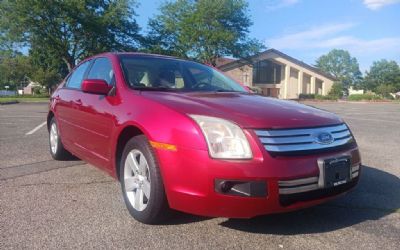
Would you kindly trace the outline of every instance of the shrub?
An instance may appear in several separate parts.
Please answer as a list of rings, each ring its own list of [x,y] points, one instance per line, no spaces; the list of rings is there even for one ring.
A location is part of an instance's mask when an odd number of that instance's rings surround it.
[[[256,86],[252,86],[250,87],[249,85],[249,89],[254,93],[258,94],[262,94],[262,89],[260,87]]]
[[[382,84],[378,86],[377,85],[376,92],[378,94],[379,94],[385,98],[390,98],[393,97],[389,94],[395,92],[396,90],[395,86],[392,85]]]
[[[327,95],[326,96],[318,94],[300,94],[299,97],[299,99],[307,99],[324,100],[337,100],[338,98],[337,96]]]
[[[343,96],[343,84],[339,82],[335,82],[332,86],[330,92],[329,90],[328,96],[336,97],[336,99],[342,98]]]
[[[325,95],[327,96],[317,94],[316,96],[315,94],[315,99],[318,100],[337,100],[338,98],[337,96],[329,95]]]
[[[48,98],[51,96],[48,94],[42,94],[38,95],[21,95],[5,96],[0,96],[0,98],[6,97],[9,98],[9,97],[14,98]]]
[[[386,97],[384,98],[390,100],[395,100],[395,97],[390,94]]]
[[[383,99],[379,96],[372,94],[352,94],[354,95],[350,95],[348,98],[349,101],[367,101],[375,100],[379,100]]]
[[[315,99],[315,94],[300,94],[299,97],[299,99]]]

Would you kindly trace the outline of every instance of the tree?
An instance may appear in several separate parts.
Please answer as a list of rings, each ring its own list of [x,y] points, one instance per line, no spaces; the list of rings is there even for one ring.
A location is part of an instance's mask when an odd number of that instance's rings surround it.
[[[4,54],[5,53],[12,52],[11,43],[6,38],[4,33],[0,32],[0,56]]]
[[[10,90],[17,90],[18,88],[26,85],[29,79],[29,75],[31,74],[32,70],[31,64],[29,58],[30,57],[25,56],[20,53],[11,52],[5,53],[4,51],[0,54],[4,54],[0,58],[0,89],[4,89],[8,85]]]
[[[77,61],[83,58],[100,52],[118,50],[136,50],[140,41],[139,28],[134,18],[135,13],[133,8],[137,5],[134,0],[68,0],[70,1],[56,0],[47,1],[43,0],[26,0],[22,1],[2,0],[0,3],[0,34],[3,39],[31,47],[31,48],[46,51],[46,55],[63,60],[69,70],[72,69]]]
[[[30,59],[33,66],[33,69],[30,78],[32,81],[40,83],[42,86],[46,87],[46,90],[51,89],[55,86],[61,82],[62,78],[68,74],[69,70],[67,66],[64,61],[60,58],[53,55],[51,51],[46,50],[46,47],[42,46],[39,44],[33,44],[30,49],[29,52]]]
[[[337,99],[342,98],[343,94],[343,84],[339,82],[335,82],[332,86],[331,89],[328,94],[330,96],[337,98]]]
[[[247,57],[260,51],[264,46],[257,40],[248,38],[249,28],[252,24],[248,14],[248,5],[246,1],[242,0],[178,0],[174,2],[166,2],[160,6],[161,13],[150,20],[149,23],[150,30],[147,39],[148,44],[146,49],[151,52],[174,55],[188,58],[192,58],[215,66],[217,58],[222,56]]]
[[[62,78],[58,72],[54,69],[48,68],[47,69],[39,67],[33,71],[30,77],[32,81],[40,83],[41,86],[46,87],[46,91],[53,88],[57,84],[62,80]]]
[[[333,49],[329,53],[318,58],[316,62],[316,67],[325,72],[329,73],[338,79],[337,80],[343,84],[344,88],[347,88],[351,86],[355,86],[358,87],[358,84],[361,79],[361,73],[359,69],[359,65],[356,58],[351,56],[349,52],[345,50]]]
[[[394,61],[390,61],[383,59],[384,60],[375,61],[370,68],[370,70],[366,72],[366,75],[362,84],[363,88],[373,91],[378,92],[384,92],[391,91],[393,92],[400,91],[400,68],[398,64]],[[384,85],[387,87],[378,87]],[[385,93],[380,93],[383,94]]]
[[[396,87],[393,85],[382,84],[378,86],[377,85],[375,92],[385,98],[392,98],[392,96],[390,94],[395,92],[396,91]]]

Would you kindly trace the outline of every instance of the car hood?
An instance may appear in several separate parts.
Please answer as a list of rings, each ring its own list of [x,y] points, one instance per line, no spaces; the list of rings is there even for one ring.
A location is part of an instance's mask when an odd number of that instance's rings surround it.
[[[221,92],[214,93],[206,92],[177,93],[175,92],[164,92],[142,91],[142,96],[164,105],[176,111],[187,114],[193,114],[217,117],[233,121],[243,128],[294,128],[303,127],[322,126],[336,124],[344,122],[340,118],[333,114],[328,112],[291,101],[278,100],[278,99],[245,93]]]

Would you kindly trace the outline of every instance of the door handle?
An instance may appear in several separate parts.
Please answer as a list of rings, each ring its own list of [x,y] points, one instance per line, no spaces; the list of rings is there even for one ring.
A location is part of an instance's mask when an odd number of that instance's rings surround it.
[[[76,102],[77,104],[82,105],[82,103],[81,99],[77,99]]]

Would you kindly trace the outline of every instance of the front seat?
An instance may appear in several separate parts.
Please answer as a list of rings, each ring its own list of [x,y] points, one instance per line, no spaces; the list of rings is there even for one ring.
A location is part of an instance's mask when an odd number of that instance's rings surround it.
[[[167,70],[163,70],[158,74],[158,78],[155,85],[157,87],[162,87],[175,88],[176,83],[175,82],[175,74],[173,71]]]

